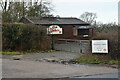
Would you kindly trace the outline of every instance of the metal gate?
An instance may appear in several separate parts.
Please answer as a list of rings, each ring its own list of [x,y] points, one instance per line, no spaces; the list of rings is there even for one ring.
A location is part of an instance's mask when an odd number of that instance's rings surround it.
[[[79,40],[65,39],[58,39],[54,41],[54,49],[57,50],[65,51],[79,53],[90,53],[91,51],[90,45],[90,41],[88,40]]]

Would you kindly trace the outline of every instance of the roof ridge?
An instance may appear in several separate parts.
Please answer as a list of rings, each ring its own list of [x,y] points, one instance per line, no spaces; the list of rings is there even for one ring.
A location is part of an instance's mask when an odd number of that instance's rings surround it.
[[[34,24],[51,24],[49,23],[54,24],[76,24],[74,25],[80,24],[84,24],[89,25],[89,24],[78,18],[74,17],[27,17],[29,16],[25,17],[28,21]],[[49,20],[49,18],[50,18],[50,19]],[[49,21],[49,22],[48,23],[48,21]]]
[[[76,17],[28,17],[28,16],[25,18],[66,18],[64,19],[68,18],[70,18],[79,19]]]

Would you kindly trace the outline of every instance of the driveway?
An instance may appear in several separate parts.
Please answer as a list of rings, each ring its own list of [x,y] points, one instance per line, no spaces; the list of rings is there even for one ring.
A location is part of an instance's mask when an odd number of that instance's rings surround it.
[[[55,58],[59,60],[61,59],[66,60],[74,59],[80,57],[80,54],[78,53],[74,53],[62,51],[54,51],[56,52],[44,53],[31,54],[33,55],[29,54],[27,54],[23,56],[23,59],[26,60],[37,60],[43,58]]]
[[[118,69],[107,67],[97,66],[81,65],[68,65],[58,64],[46,62],[31,61],[27,60],[15,60],[7,59],[3,59],[2,70],[3,71],[2,74],[3,78],[58,78],[67,77],[78,76],[93,75],[99,74],[112,73],[117,73],[118,71]]]
[[[56,52],[52,52],[46,53],[48,52],[44,53],[38,53],[28,54],[22,55],[21,60],[27,60],[34,61],[39,60],[45,58],[54,58],[59,60],[63,59],[64,60],[68,60],[78,58],[80,57],[80,54],[78,53],[74,53],[62,51],[54,51]],[[6,59],[12,59],[12,56],[4,55],[3,54],[3,58]]]

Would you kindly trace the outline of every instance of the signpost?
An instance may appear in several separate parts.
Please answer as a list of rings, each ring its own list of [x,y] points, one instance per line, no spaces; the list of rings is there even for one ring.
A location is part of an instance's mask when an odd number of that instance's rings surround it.
[[[51,34],[52,40],[52,50],[53,48],[53,44],[54,46],[53,42],[54,44],[53,35],[58,34],[62,34],[62,28],[61,28],[57,25],[52,25],[48,28],[47,29],[47,34]]]
[[[108,40],[92,40],[92,53],[108,53]]]

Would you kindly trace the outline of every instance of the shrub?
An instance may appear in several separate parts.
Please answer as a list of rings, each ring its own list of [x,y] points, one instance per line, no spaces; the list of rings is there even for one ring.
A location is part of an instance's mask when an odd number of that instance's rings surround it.
[[[38,51],[46,49],[51,49],[51,39],[48,35],[47,37],[46,30],[47,29],[43,26],[38,26],[27,24],[4,24],[2,28],[2,36],[3,46],[2,44],[3,51],[7,51],[5,50],[11,51],[9,50],[16,51]]]
[[[96,35],[92,39],[95,39],[95,40],[108,40],[109,55],[111,57],[111,59],[117,60],[118,59],[119,53],[118,51],[120,51],[118,50],[118,26],[114,26],[114,27],[113,26],[112,27],[108,27],[108,28],[104,27],[104,26],[102,27],[103,31],[102,30],[100,31],[99,32],[97,30],[95,30],[96,32],[94,33]],[[98,30],[99,30],[99,27]],[[101,27],[100,27],[101,28]],[[105,29],[104,28],[105,28]],[[115,29],[114,29],[115,28]]]

